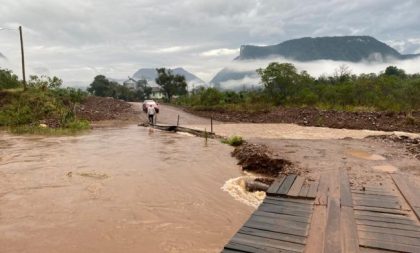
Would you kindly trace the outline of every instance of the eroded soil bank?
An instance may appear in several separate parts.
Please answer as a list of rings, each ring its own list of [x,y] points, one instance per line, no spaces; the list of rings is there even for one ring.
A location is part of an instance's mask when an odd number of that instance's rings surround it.
[[[208,118],[213,117],[215,120],[223,122],[248,123],[292,123],[304,126],[311,126],[337,128],[356,129],[363,129],[387,131],[395,131],[420,132],[420,111],[414,112],[409,116],[405,113],[385,112],[353,112],[335,111],[331,110],[327,111],[320,110],[313,108],[293,108],[278,107],[268,112],[261,112],[257,113],[253,112],[217,111],[201,111],[189,109],[184,110],[199,116]]]

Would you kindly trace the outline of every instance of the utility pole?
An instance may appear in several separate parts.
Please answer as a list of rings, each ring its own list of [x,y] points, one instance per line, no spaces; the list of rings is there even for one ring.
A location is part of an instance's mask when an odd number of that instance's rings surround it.
[[[24,90],[28,89],[27,88],[26,78],[25,71],[25,67],[24,52],[23,39],[22,30],[22,26],[19,26],[20,41],[21,47],[21,52],[22,68],[22,72],[23,80]]]

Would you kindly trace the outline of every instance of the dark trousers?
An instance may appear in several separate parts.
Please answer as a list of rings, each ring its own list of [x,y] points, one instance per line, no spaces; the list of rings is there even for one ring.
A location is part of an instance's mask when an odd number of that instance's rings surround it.
[[[152,126],[154,123],[154,115],[148,115],[149,122]]]

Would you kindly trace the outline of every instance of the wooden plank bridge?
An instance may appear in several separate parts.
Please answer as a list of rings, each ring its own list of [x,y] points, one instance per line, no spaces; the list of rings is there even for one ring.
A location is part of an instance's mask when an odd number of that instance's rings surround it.
[[[420,188],[407,177],[399,174],[391,174],[392,181],[383,185],[367,186],[360,189],[350,187],[347,171],[343,169],[339,171],[329,171],[321,175],[318,180],[310,181],[306,178],[294,175],[280,176],[269,188],[265,200],[233,237],[225,246],[222,252],[230,253],[245,252],[251,253],[258,252],[325,252],[329,253],[342,252],[360,252],[364,253],[393,252],[413,252],[420,253]]]

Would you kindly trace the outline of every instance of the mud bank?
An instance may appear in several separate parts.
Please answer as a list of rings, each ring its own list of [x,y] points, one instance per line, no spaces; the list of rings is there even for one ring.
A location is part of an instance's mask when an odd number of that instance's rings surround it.
[[[138,113],[133,107],[130,103],[120,100],[115,99],[110,97],[102,97],[90,96],[79,106],[76,109],[76,115],[80,118],[92,121],[120,120],[124,121],[138,118]]]
[[[268,112],[237,112],[220,110],[204,111],[195,110],[187,108],[185,110],[190,113],[200,116],[214,119],[221,122],[250,123],[292,123],[305,126],[311,126],[337,128],[356,129],[362,129],[388,131],[403,131],[416,133],[420,132],[420,111],[414,112],[410,116],[402,112],[398,113],[394,112],[350,112],[330,110],[326,111],[313,108],[290,108],[278,107]]]
[[[232,152],[232,156],[238,159],[238,165],[242,166],[242,170],[270,177],[277,177],[279,173],[290,173],[295,170],[290,161],[283,159],[272,153],[268,147],[264,145],[252,144],[247,143],[238,147]],[[263,179],[259,179],[255,181],[265,183],[269,181]]]

